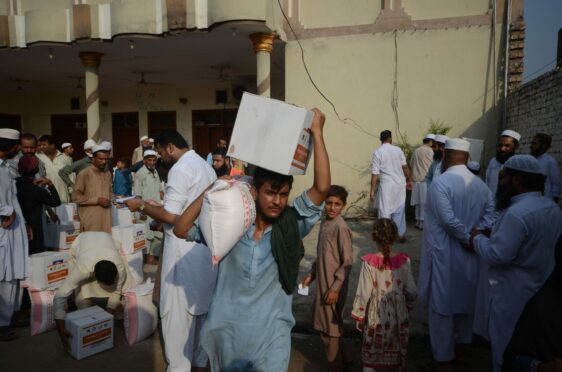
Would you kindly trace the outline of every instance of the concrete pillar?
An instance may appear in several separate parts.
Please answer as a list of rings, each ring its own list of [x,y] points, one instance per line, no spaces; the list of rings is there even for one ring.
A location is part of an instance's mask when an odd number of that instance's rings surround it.
[[[270,72],[271,68],[270,59],[270,54],[273,48],[273,41],[275,34],[261,33],[250,34],[250,38],[253,44],[257,60],[257,93],[262,96],[269,97],[271,92],[270,85]]]
[[[95,52],[81,52],[79,55],[85,68],[85,82],[86,98],[87,120],[87,132],[88,138],[94,139],[97,143],[101,138],[100,129],[100,119],[99,96],[99,67],[103,54]]]

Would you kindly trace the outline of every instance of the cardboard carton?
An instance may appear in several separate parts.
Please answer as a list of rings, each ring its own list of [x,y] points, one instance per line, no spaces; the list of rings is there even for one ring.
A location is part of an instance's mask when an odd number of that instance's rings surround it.
[[[60,287],[69,274],[69,262],[68,264],[69,254],[66,252],[42,252],[29,256],[29,270],[28,285],[36,290],[43,290],[48,288],[52,289]]]
[[[129,209],[126,207],[118,207],[114,205],[112,205],[112,226],[116,226],[129,225],[133,224],[133,216]]]
[[[61,250],[65,250],[70,248],[73,242],[80,233],[80,223],[76,221],[72,221],[64,223],[56,224],[48,223],[44,225],[44,244],[46,247],[53,248]]]
[[[112,229],[112,234],[115,239],[121,244],[121,248],[122,254],[129,255],[141,250],[146,247],[146,239],[145,224],[130,224],[125,226],[114,226]]]
[[[106,350],[113,348],[113,316],[97,306],[87,308],[66,314],[65,325],[66,329],[72,336],[69,343],[71,344],[70,353],[73,357],[79,360]]]
[[[79,220],[77,206],[75,203],[62,203],[61,205],[55,208],[55,212],[59,218],[60,223],[65,223]]]
[[[236,119],[228,151],[228,156],[250,163],[275,172],[287,175],[301,175],[305,173],[312,151],[312,138],[307,130],[311,125],[313,117],[312,111],[280,101],[247,93],[244,92]]]

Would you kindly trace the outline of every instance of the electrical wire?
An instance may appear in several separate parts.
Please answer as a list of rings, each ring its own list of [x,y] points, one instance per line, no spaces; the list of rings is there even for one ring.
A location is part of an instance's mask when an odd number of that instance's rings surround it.
[[[404,145],[406,143],[400,129],[400,124],[398,110],[398,55],[397,34],[397,30],[394,30],[394,78],[392,94],[391,101],[391,106],[394,114],[396,126],[396,129]]]
[[[305,56],[305,52],[303,47],[282,6],[280,0],[277,0],[278,5],[281,12],[295,39],[296,40],[301,52],[301,58],[304,68],[309,80],[315,89],[320,95],[332,108],[339,121],[344,124],[349,125],[353,127],[357,130],[363,133],[372,137],[378,138],[378,136],[366,130],[360,125],[351,118],[348,117],[344,118],[341,117],[335,105],[320,89],[312,77],[306,63]]]

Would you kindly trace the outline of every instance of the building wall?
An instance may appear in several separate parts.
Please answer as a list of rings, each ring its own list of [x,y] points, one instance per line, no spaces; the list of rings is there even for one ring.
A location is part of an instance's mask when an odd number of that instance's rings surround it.
[[[522,85],[509,96],[508,100],[507,123],[507,128],[515,130],[522,135],[520,152],[525,153],[530,153],[529,145],[535,133],[543,132],[552,136],[552,144],[549,152],[560,164],[562,161],[562,69],[558,68]]]
[[[350,23],[356,8],[331,1],[331,7],[322,7],[325,1],[311,0],[306,2],[292,1],[302,5],[291,9],[291,20],[305,52],[306,63],[315,83],[332,102],[339,114],[339,119],[330,104],[323,99],[310,82],[304,68],[298,43],[287,29],[288,41],[286,47],[286,101],[308,107],[319,107],[327,116],[325,131],[332,172],[332,183],[346,186],[351,191],[350,202],[360,199],[359,205],[366,208],[370,179],[370,162],[373,151],[380,146],[379,133],[386,128],[394,132],[394,143],[406,141],[412,145],[420,144],[431,120],[438,120],[453,128],[448,135],[477,138],[485,141],[485,163],[492,156],[501,118],[501,108],[494,94],[494,83],[497,97],[501,97],[501,24],[497,25],[495,65],[490,13],[486,16],[488,1],[461,2],[455,1],[456,7],[450,7],[448,1],[431,0],[432,6],[425,9],[415,2],[402,0],[402,8],[393,10],[399,21],[381,18],[380,2],[353,0],[357,4],[358,20],[366,23],[366,11],[370,16],[372,25],[354,24],[342,25],[339,19],[340,11]],[[312,185],[312,168],[308,174],[295,180],[295,192]],[[398,126],[391,103],[396,75]],[[427,9],[436,10],[433,18]],[[322,15],[314,19],[314,15],[321,10]],[[339,27],[325,27],[336,23]],[[310,24],[320,28],[308,28]]]

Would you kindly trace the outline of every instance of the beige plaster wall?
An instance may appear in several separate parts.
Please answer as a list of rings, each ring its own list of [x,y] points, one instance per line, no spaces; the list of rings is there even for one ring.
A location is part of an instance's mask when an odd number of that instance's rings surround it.
[[[368,190],[370,179],[369,167],[372,153],[380,144],[378,137],[381,130],[390,129],[394,134],[395,142],[400,140],[391,104],[395,67],[394,32],[308,39],[302,40],[308,67],[317,85],[331,99],[342,118],[351,118],[341,123],[330,106],[313,88],[304,71],[299,48],[294,40],[286,45],[286,101],[309,107],[317,106],[327,114],[326,139],[331,161],[333,183],[345,185],[351,192],[351,202]],[[494,111],[493,87],[494,73],[490,52],[490,29],[486,27],[473,27],[464,29],[397,32],[398,106],[401,133],[406,136],[412,145],[419,144],[429,125],[430,120],[440,120],[453,127],[450,135],[485,139],[487,156],[490,156],[498,129],[500,111]],[[295,180],[295,191],[312,185],[312,168],[308,174]]]
[[[329,27],[368,24],[372,24],[380,13],[382,1],[366,0],[346,0],[344,7],[341,0],[306,0],[302,1],[293,2],[294,6],[291,10],[292,15],[299,14],[300,22],[307,28]]]
[[[402,0],[402,6],[409,15],[414,19],[432,19],[453,17],[479,15],[484,14],[488,11],[490,0],[472,0],[468,1],[464,0]]]

